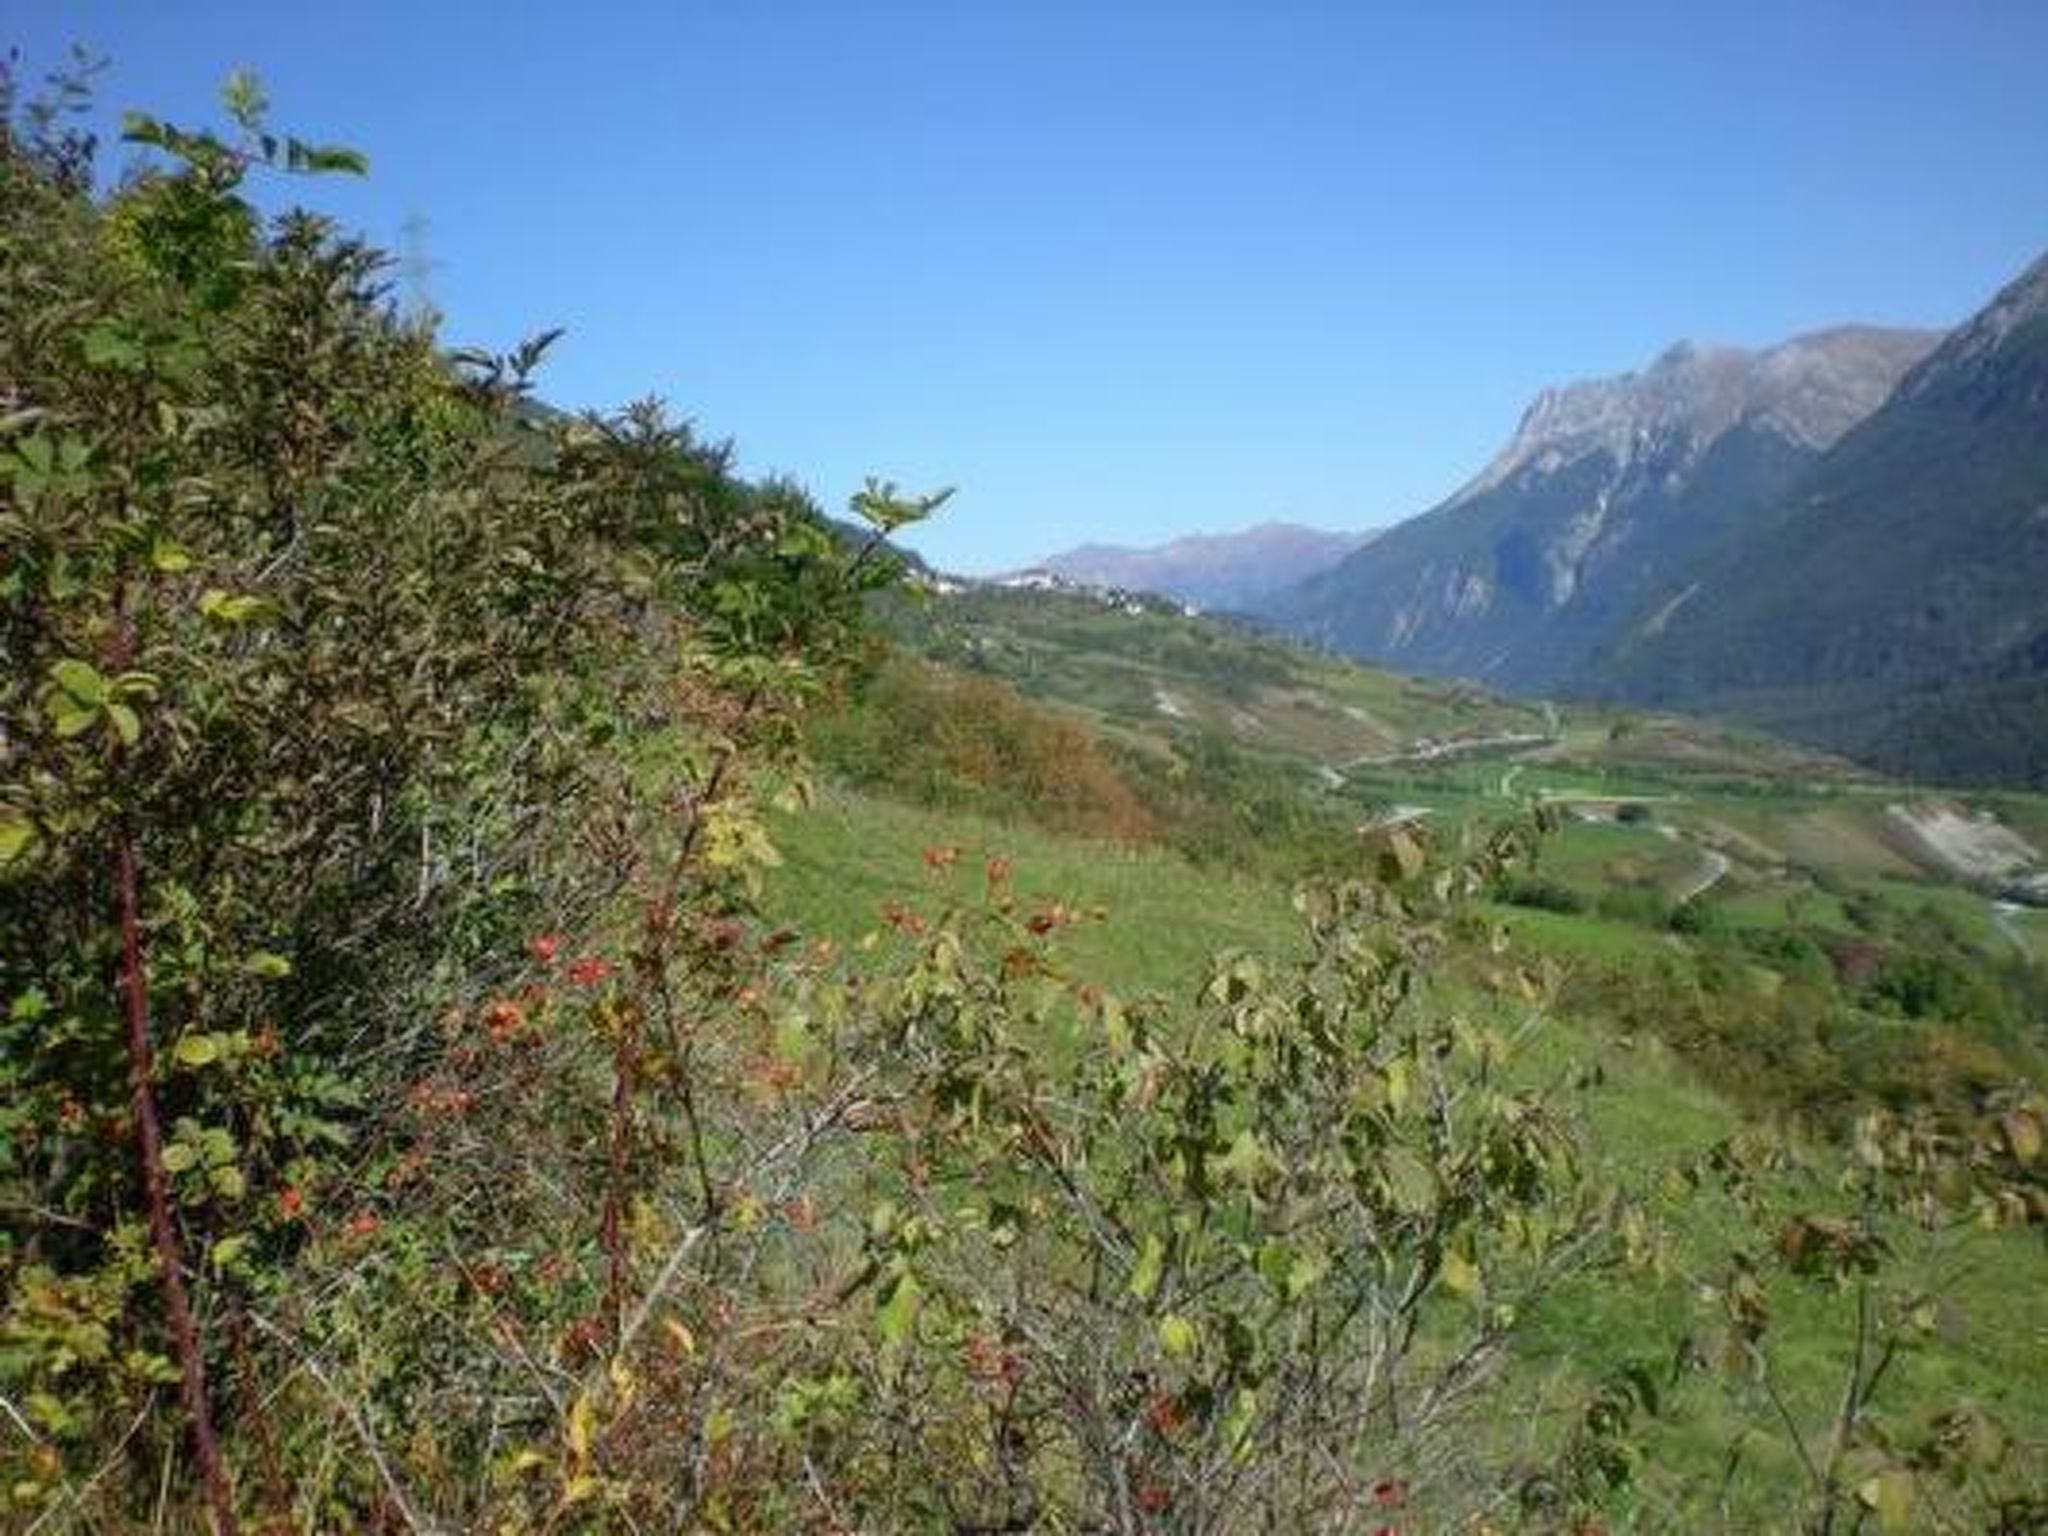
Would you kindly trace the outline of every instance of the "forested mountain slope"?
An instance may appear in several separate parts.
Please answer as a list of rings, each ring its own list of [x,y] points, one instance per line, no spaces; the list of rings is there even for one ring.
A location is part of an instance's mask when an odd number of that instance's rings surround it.
[[[1857,755],[1895,771],[1935,778],[2048,783],[2048,257],[2043,257],[1906,377],[1890,400],[1813,465],[1777,517],[1729,544],[1711,564],[1664,595],[1585,679],[1624,698],[1728,713]]]

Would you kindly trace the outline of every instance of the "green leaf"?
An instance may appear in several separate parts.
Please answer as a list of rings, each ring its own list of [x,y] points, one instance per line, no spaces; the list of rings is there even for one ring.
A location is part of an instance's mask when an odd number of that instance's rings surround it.
[[[221,95],[223,106],[239,126],[250,131],[256,130],[267,113],[270,104],[258,78],[252,71],[243,68],[234,70],[223,84]]]
[[[47,477],[55,470],[55,451],[53,441],[46,435],[40,432],[23,440],[17,444],[15,451],[22,464],[38,476]]]
[[[878,1331],[885,1343],[898,1344],[907,1338],[914,1323],[921,1290],[913,1274],[906,1270],[896,1276],[877,1314]]]
[[[1315,1287],[1327,1273],[1330,1267],[1327,1257],[1318,1251],[1305,1250],[1294,1255],[1285,1280],[1285,1291],[1290,1300],[1297,1299]]]
[[[1167,1245],[1158,1234],[1152,1233],[1145,1236],[1129,1285],[1130,1294],[1141,1300],[1149,1300],[1156,1292],[1162,1279]]]
[[[35,825],[26,817],[12,811],[0,812],[0,867],[4,867],[24,857],[36,839]]]
[[[135,711],[128,705],[117,701],[108,703],[105,712],[117,735],[124,744],[132,747],[138,742],[141,732],[140,720]]]
[[[1237,1133],[1225,1155],[1217,1161],[1217,1169],[1247,1184],[1256,1182],[1270,1164],[1270,1157],[1257,1135],[1249,1127]]]
[[[217,587],[203,592],[198,601],[199,611],[206,617],[220,623],[237,626],[266,621],[277,616],[276,604],[258,596],[231,594]]]
[[[189,569],[194,564],[192,555],[180,545],[160,535],[153,545],[150,559],[154,569],[165,574],[177,574]]]
[[[102,322],[89,328],[82,337],[83,356],[89,366],[114,368],[125,371],[139,370],[145,359],[145,349],[131,334],[112,322]]]
[[[214,1191],[227,1200],[240,1200],[246,1192],[246,1179],[238,1167],[231,1164],[211,1169],[208,1176],[209,1182]]]
[[[279,979],[289,976],[292,971],[291,962],[283,955],[267,951],[255,951],[243,959],[243,968],[248,974],[267,979]]]
[[[1234,1395],[1230,1408],[1224,1418],[1221,1426],[1224,1443],[1233,1457],[1239,1460],[1248,1459],[1252,1450],[1251,1433],[1259,1407],[1257,1393],[1249,1388],[1240,1388]]]
[[[179,1040],[174,1050],[174,1058],[182,1067],[199,1068],[209,1065],[218,1059],[221,1053],[219,1037],[211,1034],[186,1034]]]
[[[311,145],[292,138],[287,143],[287,170],[309,174],[337,173],[365,176],[369,170],[368,158],[359,151],[343,147]]]
[[[78,737],[94,726],[100,718],[100,711],[95,707],[82,707],[68,699],[53,706],[51,716],[56,734],[62,739],[70,739]]]
[[[163,1148],[162,1162],[166,1171],[175,1174],[184,1172],[197,1165],[198,1159],[197,1149],[188,1142],[178,1141]]]
[[[1284,1291],[1293,1261],[1292,1251],[1279,1239],[1273,1237],[1260,1246],[1255,1259],[1255,1266],[1261,1278],[1276,1292]]]
[[[217,1270],[225,1271],[233,1267],[246,1251],[250,1240],[246,1234],[235,1234],[222,1239],[214,1244],[209,1255],[209,1263]]]
[[[1158,1326],[1158,1338],[1163,1352],[1170,1358],[1184,1357],[1194,1352],[1199,1342],[1199,1334],[1195,1324],[1179,1314],[1168,1314],[1160,1319]]]
[[[1437,1197],[1438,1185],[1435,1174],[1423,1160],[1406,1148],[1397,1146],[1388,1149],[1382,1166],[1388,1196],[1398,1211],[1411,1215],[1427,1213]]]
[[[104,703],[109,695],[109,686],[104,676],[88,663],[73,658],[55,662],[50,669],[52,678],[63,692],[81,705],[98,706]]]

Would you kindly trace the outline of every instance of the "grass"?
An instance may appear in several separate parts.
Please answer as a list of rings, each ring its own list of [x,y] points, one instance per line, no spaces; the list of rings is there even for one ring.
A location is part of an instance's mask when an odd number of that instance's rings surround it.
[[[1804,883],[1773,883],[1737,888],[1716,896],[1716,907],[1732,923],[1739,927],[1811,929],[1846,935],[1856,931],[1839,897]]]
[[[1493,903],[1481,909],[1516,941],[1536,951],[1565,961],[1580,960],[1607,962],[1651,959],[1672,954],[1680,942],[1659,931],[1589,913],[1565,913]]]
[[[779,816],[771,832],[785,862],[766,881],[762,902],[770,916],[814,935],[852,944],[881,926],[883,906],[896,901],[928,913],[947,905],[985,899],[987,860],[1001,857],[1012,866],[1010,885],[1027,906],[1058,901],[1091,916],[1067,932],[1059,947],[1074,977],[1126,993],[1194,987],[1212,953],[1233,947],[1287,954],[1299,941],[1287,890],[1275,883],[1197,866],[1170,852],[1061,838],[1030,827],[918,808],[847,790],[829,790],[811,809]],[[925,865],[923,849],[954,850],[951,868],[935,872]]]

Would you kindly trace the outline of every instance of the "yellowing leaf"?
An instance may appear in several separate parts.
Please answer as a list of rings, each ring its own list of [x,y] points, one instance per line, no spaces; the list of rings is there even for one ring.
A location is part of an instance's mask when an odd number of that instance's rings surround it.
[[[1383,1074],[1389,1106],[1398,1114],[1403,1110],[1412,1097],[1412,1072],[1407,1059],[1397,1056],[1388,1062],[1383,1070]]]
[[[1480,1286],[1480,1275],[1476,1265],[1453,1249],[1445,1254],[1442,1265],[1442,1277],[1447,1288],[1456,1295],[1468,1298],[1476,1294]]]
[[[209,1034],[186,1034],[179,1040],[173,1054],[179,1065],[192,1068],[204,1067],[217,1060],[220,1054],[220,1043],[216,1036]]]
[[[587,1390],[579,1394],[571,1406],[565,1431],[565,1437],[572,1458],[579,1464],[587,1463],[593,1441],[596,1421],[597,1405],[593,1395]]]
[[[232,626],[239,626],[265,621],[276,616],[276,606],[268,600],[254,595],[235,595],[217,587],[203,592],[198,601],[198,608],[202,615],[216,622]]]
[[[216,1270],[225,1270],[234,1265],[247,1248],[249,1240],[246,1234],[235,1234],[222,1239],[214,1244],[209,1254],[209,1261]]]
[[[155,569],[166,574],[175,574],[189,569],[193,562],[191,554],[174,542],[161,536],[156,540],[151,553],[151,562]]]
[[[2040,1119],[2029,1110],[2016,1109],[2005,1113],[2001,1122],[2006,1141],[2014,1157],[2023,1164],[2030,1165],[2040,1157],[2043,1144],[2043,1133]]]
[[[1155,1233],[1145,1236],[1129,1285],[1130,1293],[1140,1300],[1149,1300],[1157,1290],[1163,1275],[1166,1246],[1162,1238]]]
[[[1909,1529],[1913,1513],[1914,1480],[1911,1473],[1903,1468],[1893,1467],[1880,1472],[1860,1485],[1857,1491],[1858,1500],[1875,1513],[1881,1531],[1903,1531]]]
[[[1178,1314],[1169,1314],[1159,1319],[1158,1336],[1161,1348],[1167,1356],[1177,1358],[1192,1354],[1199,1343],[1199,1334],[1195,1324]]]

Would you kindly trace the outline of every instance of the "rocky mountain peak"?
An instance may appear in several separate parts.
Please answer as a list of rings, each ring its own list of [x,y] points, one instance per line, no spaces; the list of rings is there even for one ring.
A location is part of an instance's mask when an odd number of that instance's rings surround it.
[[[1525,472],[1548,473],[1596,452],[1605,454],[1621,473],[1651,450],[1684,463],[1739,423],[1751,421],[1802,447],[1823,450],[1885,400],[1905,372],[1934,346],[1940,336],[1932,332],[1848,326],[1807,334],[1760,351],[1681,340],[1664,351],[1644,370],[1542,390],[1526,411],[1512,440],[1484,471],[1452,498],[1452,505],[1475,498]]]
[[[1927,358],[1900,387],[1902,396],[1921,397],[1940,388],[1942,381],[1970,373],[2023,328],[2048,321],[2048,252],[2043,253]]]

